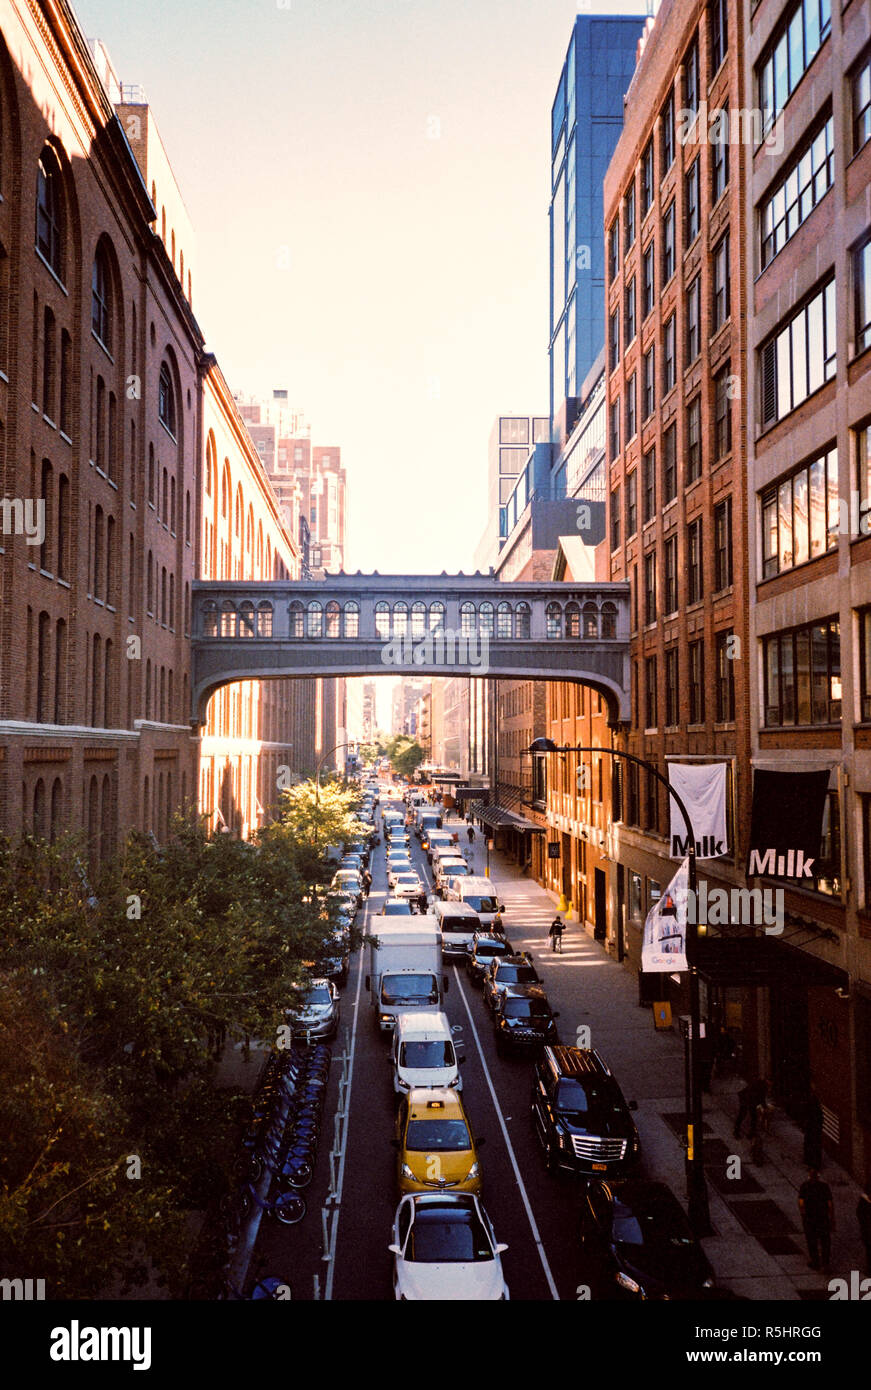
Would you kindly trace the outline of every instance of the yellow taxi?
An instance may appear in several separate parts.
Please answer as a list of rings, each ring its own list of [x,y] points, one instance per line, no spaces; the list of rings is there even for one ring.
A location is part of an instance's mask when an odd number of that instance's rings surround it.
[[[481,1192],[481,1179],[475,1141],[460,1097],[454,1089],[416,1087],[400,1100],[397,1121],[397,1138],[393,1141],[398,1153],[398,1183],[400,1194],[445,1190],[473,1193]]]

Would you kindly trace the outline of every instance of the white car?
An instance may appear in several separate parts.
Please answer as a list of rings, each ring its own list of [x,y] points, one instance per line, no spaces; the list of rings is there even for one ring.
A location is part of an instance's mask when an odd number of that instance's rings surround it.
[[[503,1276],[501,1256],[508,1246],[496,1242],[491,1224],[475,1193],[408,1193],[400,1202],[395,1216],[392,1242],[389,1247],[394,1256],[393,1282],[395,1299],[405,1301],[496,1301],[509,1299],[509,1292]]]
[[[393,888],[399,875],[414,872],[413,867],[409,859],[391,861],[388,867],[388,884],[391,889]]]
[[[391,887],[393,896],[398,897],[418,898],[422,890],[421,881],[417,873],[413,871],[401,871],[395,874]]]

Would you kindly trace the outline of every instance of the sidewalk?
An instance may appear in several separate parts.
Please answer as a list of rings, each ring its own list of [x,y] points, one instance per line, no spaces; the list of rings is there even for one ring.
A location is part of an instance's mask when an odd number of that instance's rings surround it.
[[[754,1301],[830,1299],[830,1278],[850,1279],[851,1271],[868,1274],[854,1214],[861,1190],[851,1176],[825,1155],[821,1177],[832,1189],[835,1214],[830,1273],[811,1271],[797,1204],[798,1188],[808,1175],[802,1161],[803,1137],[796,1124],[774,1105],[769,1133],[764,1140],[766,1161],[762,1166],[751,1165],[749,1140],[732,1138],[738,1093],[745,1081],[736,1076],[713,1081],[712,1093],[704,1095],[705,1164],[713,1235],[702,1242],[718,1279],[732,1291]],[[637,975],[614,961],[575,921],[566,926],[561,956],[552,954],[546,933],[555,914],[556,898],[532,879],[519,876],[519,867],[496,851],[490,855],[491,875],[505,908],[505,931],[516,949],[532,951],[553,1008],[560,1011],[559,1031],[562,1041],[573,1044],[582,1025],[590,1028],[589,1045],[601,1051],[628,1099],[638,1100],[637,1121],[647,1174],[668,1184],[685,1205],[684,1129],[684,1046],[677,1031],[655,1031],[651,1009],[637,1006]],[[478,829],[471,849],[473,868],[484,874],[486,846]]]

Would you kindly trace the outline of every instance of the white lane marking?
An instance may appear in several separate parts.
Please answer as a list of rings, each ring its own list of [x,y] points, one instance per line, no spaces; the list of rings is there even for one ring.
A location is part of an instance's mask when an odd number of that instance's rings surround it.
[[[350,1101],[352,1085],[357,1026],[360,1018],[360,1000],[363,977],[363,953],[366,948],[361,945],[358,963],[358,977],[350,1044],[347,1083],[340,1098],[345,1114],[344,1134],[334,1199],[334,1210],[327,1273],[324,1289],[324,1301],[331,1301],[334,1278],[338,1228],[339,1224],[350,1119]],[[369,903],[367,898],[364,910],[364,933],[368,931]]]
[[[467,998],[460,979],[458,968],[454,966],[455,979],[465,1008],[478,1050],[485,1077],[497,1115],[534,1240],[540,1258],[547,1283],[554,1301],[561,1301],[554,1281],[524,1183],[519,1168],[503,1115]]]

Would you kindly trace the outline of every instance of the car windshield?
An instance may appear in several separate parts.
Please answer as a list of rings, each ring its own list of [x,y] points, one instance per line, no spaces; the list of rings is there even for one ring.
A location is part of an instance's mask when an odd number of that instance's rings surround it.
[[[490,896],[465,896],[464,899],[477,913],[496,913],[497,909],[497,903],[495,898]]]
[[[616,1243],[623,1245],[686,1248],[696,1245],[693,1234],[683,1213],[677,1205],[660,1197],[645,1200],[643,1211],[633,1211],[619,1203],[615,1204],[612,1226],[612,1237]]]
[[[431,1041],[429,1042],[413,1042],[403,1043],[400,1048],[399,1065],[413,1069],[418,1068],[440,1068],[454,1066],[453,1045],[448,1041]]]
[[[325,986],[316,986],[306,991],[303,1000],[304,1007],[309,1007],[327,1005],[331,1003],[331,997],[329,989]]]
[[[526,965],[516,965],[505,962],[497,966],[496,979],[497,983],[508,985],[516,983],[537,983],[537,975],[533,967]]]
[[[434,977],[429,974],[407,974],[403,975],[388,975],[383,978],[381,996],[382,1002],[386,1004],[411,1003],[429,1004],[438,1002],[438,991]]]
[[[505,1000],[504,1011],[504,1016],[508,1018],[527,1018],[544,1019],[549,1017],[550,1013],[548,1005],[544,1000],[524,998],[510,998]]]
[[[468,1151],[472,1147],[467,1125],[464,1119],[411,1119],[408,1124],[406,1138],[406,1148],[410,1151]]]
[[[410,905],[405,901],[392,901],[387,903],[383,906],[381,915],[412,915]]]
[[[396,879],[398,884],[406,884],[411,883],[418,884],[420,881],[418,876],[415,872],[411,871],[409,872],[400,872],[396,874]]]
[[[576,1113],[583,1114],[594,1111],[603,1112],[622,1113],[626,1107],[617,1085],[604,1081],[581,1084],[575,1080],[565,1079],[559,1082],[556,1100],[556,1108],[563,1113]]]
[[[413,1225],[405,1252],[405,1260],[423,1263],[470,1263],[494,1260],[494,1253],[483,1227],[472,1212],[447,1212],[437,1209],[430,1212],[419,1212]]]
[[[481,957],[491,957],[506,953],[508,949],[507,943],[503,943],[496,941],[479,941],[475,947],[475,955]]]

